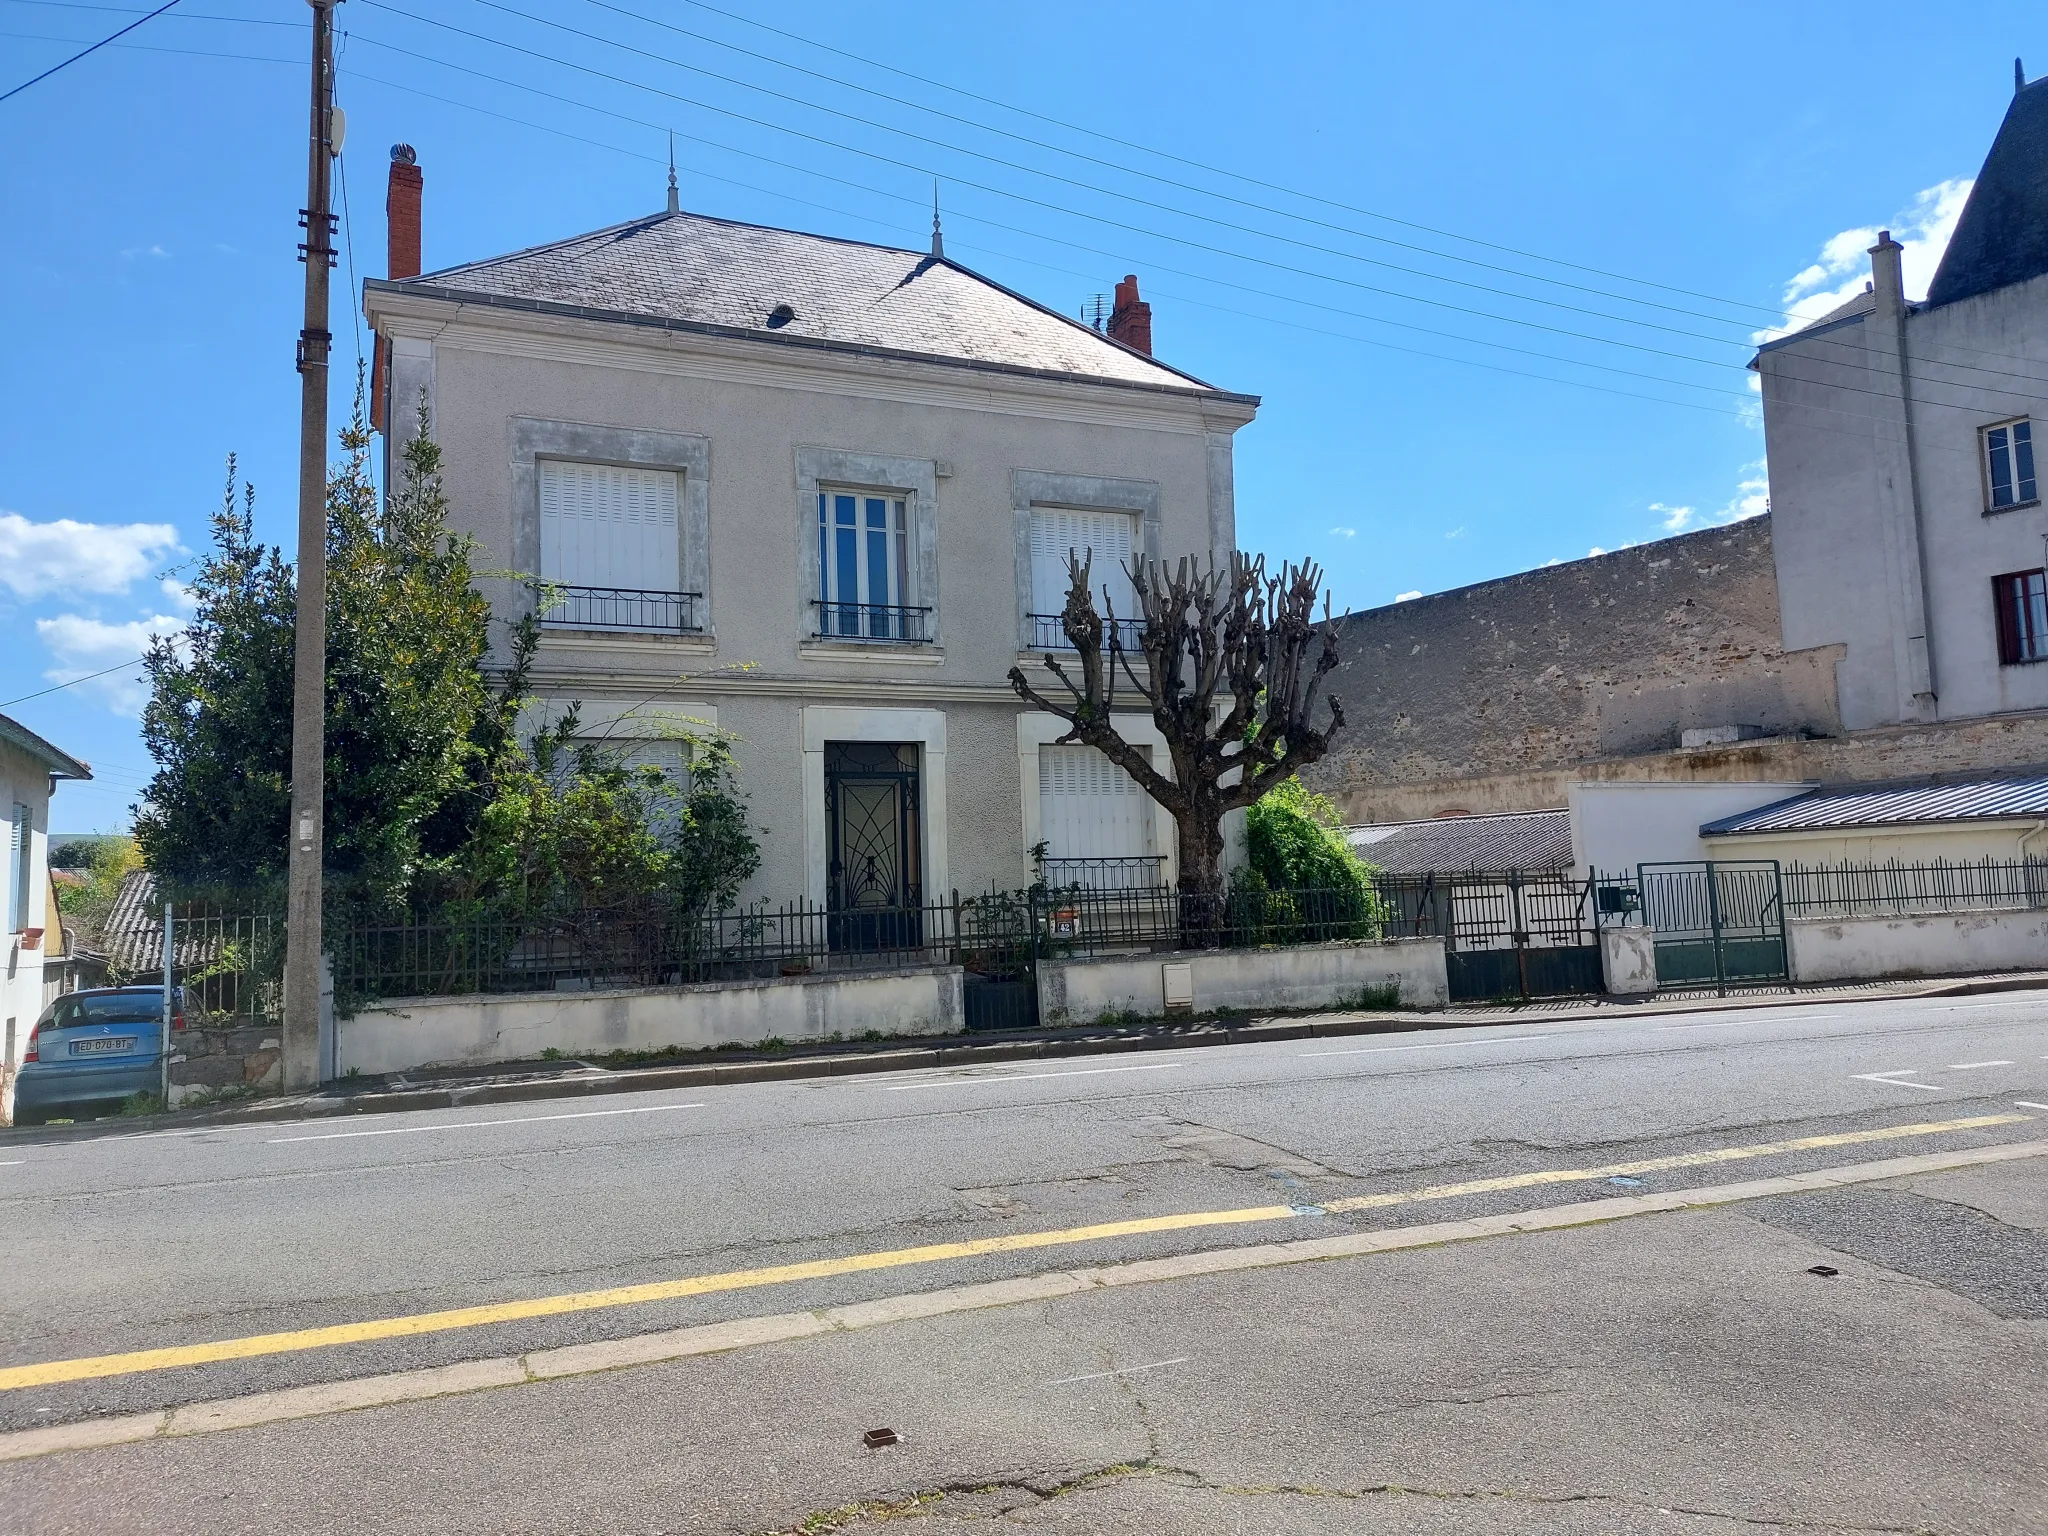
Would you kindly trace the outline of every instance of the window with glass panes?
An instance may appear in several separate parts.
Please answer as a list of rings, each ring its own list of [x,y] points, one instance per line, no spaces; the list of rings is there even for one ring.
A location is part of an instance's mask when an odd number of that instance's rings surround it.
[[[1996,576],[1993,581],[2000,663],[2009,665],[2048,660],[2048,571],[2037,569]]]
[[[2022,419],[1987,428],[1983,432],[1990,508],[1994,510],[2028,503],[2038,499],[2030,420]]]
[[[860,492],[827,490],[819,493],[819,566],[821,581],[818,629],[819,635],[879,639],[922,640],[927,638],[923,612],[908,606],[908,519],[906,498]]]

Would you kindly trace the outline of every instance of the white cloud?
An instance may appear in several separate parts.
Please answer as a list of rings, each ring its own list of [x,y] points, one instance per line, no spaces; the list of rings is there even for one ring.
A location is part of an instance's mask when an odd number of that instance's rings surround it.
[[[1413,590],[1397,594],[1395,598],[1396,603],[1411,601],[1419,598],[1424,594],[1419,590]]]
[[[167,524],[99,524],[63,519],[38,523],[12,512],[0,513],[0,584],[24,600],[54,592],[105,594],[122,593],[165,554],[184,552],[175,528]]]
[[[145,257],[156,259],[169,259],[170,253],[160,244],[151,244],[146,246],[140,246],[123,249],[120,254],[125,261]]]
[[[1550,557],[1543,562],[1539,568],[1546,568],[1556,566],[1564,562],[1558,557]]]
[[[1592,546],[1588,552],[1588,558],[1600,556],[1606,553],[1605,549],[1599,546]]]
[[[196,601],[189,586],[173,577],[166,576],[160,581],[159,587],[164,600],[184,613],[190,614],[196,608]]]
[[[1343,526],[1335,526],[1328,531],[1331,536],[1349,539],[1355,537],[1357,532],[1356,528]]]
[[[57,664],[43,674],[52,683],[67,684],[142,657],[153,636],[182,632],[185,620],[162,614],[124,624],[109,624],[76,613],[36,621],[36,629]],[[79,685],[102,698],[117,714],[136,715],[148,695],[140,663]]]
[[[1769,511],[1769,485],[1766,460],[1760,458],[1743,466],[1736,490],[1727,503],[1718,509],[1703,512],[1691,506],[1674,506],[1661,503],[1649,503],[1649,511],[1661,514],[1666,532],[1677,533],[1700,527],[1725,525],[1757,516]]]
[[[1842,305],[1863,290],[1868,276],[1868,248],[1876,242],[1880,229],[1875,225],[1841,231],[1822,244],[1818,259],[1790,278],[1781,299],[1789,315],[1784,326],[1756,332],[1754,338],[1759,343],[1791,332]],[[1922,298],[1949,240],[1973,182],[1968,178],[1953,178],[1920,191],[1909,206],[1894,217],[1890,227],[1894,239],[1902,246],[1901,263],[1907,298]]]
[[[1460,526],[1443,534],[1446,540],[1455,540],[1465,538],[1467,531],[1466,525]]]

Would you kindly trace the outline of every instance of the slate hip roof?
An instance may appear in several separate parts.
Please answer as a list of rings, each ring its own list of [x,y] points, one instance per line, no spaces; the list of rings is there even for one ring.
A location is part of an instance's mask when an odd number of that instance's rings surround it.
[[[400,293],[830,349],[875,350],[945,363],[1015,370],[1121,385],[1243,400],[1070,320],[948,259],[911,251],[685,213],[664,213],[537,247],[397,281],[369,281],[366,293]]]

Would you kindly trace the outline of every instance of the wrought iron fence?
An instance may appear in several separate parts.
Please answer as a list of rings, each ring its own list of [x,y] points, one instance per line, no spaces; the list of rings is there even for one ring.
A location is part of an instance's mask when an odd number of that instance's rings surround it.
[[[1830,865],[1787,864],[1783,871],[1786,913],[1793,920],[1922,914],[1974,910],[2048,908],[2048,859],[2027,859],[1913,863],[1895,861]]]
[[[702,628],[697,610],[702,598],[701,593],[572,585],[553,588],[560,598],[540,615],[542,624],[570,628],[648,632],[694,633]]]
[[[1165,884],[1167,860],[1163,855],[1087,858],[1045,858],[1040,865],[1043,882],[1052,889],[1076,888],[1094,890],[1155,889]]]
[[[1189,893],[1168,886],[1103,888],[1073,885],[987,893],[912,906],[834,910],[803,903],[706,914],[655,903],[516,919],[452,917],[446,914],[345,929],[331,935],[337,995],[345,1007],[398,997],[642,987],[824,974],[924,963],[960,964],[978,975],[1010,975],[1041,955],[1068,957],[1199,947],[1252,947],[1380,937],[1386,911],[1375,895],[1358,890]]]
[[[286,928],[282,916],[272,911],[246,911],[198,901],[175,903],[170,910],[172,982],[184,988],[188,1020],[193,1026],[279,1020],[280,1016]],[[123,928],[109,935],[105,983],[117,985],[160,983],[164,970],[164,907],[151,902],[130,913]]]

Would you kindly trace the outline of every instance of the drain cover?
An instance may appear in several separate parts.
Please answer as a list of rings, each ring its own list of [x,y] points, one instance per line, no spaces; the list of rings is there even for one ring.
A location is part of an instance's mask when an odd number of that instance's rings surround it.
[[[880,1427],[867,1430],[863,1436],[864,1444],[872,1450],[899,1443],[899,1437],[892,1427]]]

